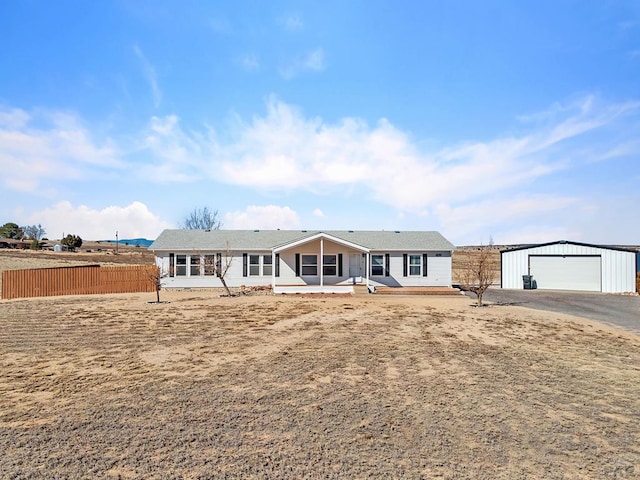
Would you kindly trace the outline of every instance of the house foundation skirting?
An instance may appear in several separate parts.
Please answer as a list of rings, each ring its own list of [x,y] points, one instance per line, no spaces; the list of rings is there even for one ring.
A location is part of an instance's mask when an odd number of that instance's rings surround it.
[[[303,293],[307,294],[312,293],[347,294],[354,293],[353,285],[277,285],[273,287],[273,293],[278,294],[299,294]]]

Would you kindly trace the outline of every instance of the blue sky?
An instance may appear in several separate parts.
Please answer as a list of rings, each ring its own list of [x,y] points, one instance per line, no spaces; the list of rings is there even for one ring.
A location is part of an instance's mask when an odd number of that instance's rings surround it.
[[[217,209],[226,228],[438,230],[456,244],[544,242],[562,239],[606,244],[640,244],[640,3],[636,1],[342,1],[113,1],[97,2],[0,1],[0,223],[42,224],[52,239],[71,232],[88,239],[143,237],[155,238],[163,228],[176,227],[195,206]]]

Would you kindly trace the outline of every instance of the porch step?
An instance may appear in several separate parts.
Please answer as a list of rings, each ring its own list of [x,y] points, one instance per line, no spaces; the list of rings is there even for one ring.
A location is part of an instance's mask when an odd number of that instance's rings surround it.
[[[366,285],[355,284],[357,285],[353,285],[353,295],[356,296],[365,296],[369,294],[368,290]]]
[[[461,295],[461,291],[459,289],[448,287],[377,287],[375,293],[382,295]]]

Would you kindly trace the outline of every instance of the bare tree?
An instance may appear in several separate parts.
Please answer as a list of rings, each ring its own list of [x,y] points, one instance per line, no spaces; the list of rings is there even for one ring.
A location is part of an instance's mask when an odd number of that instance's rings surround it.
[[[226,292],[227,296],[233,296],[226,282],[225,278],[232,264],[233,257],[232,255],[232,251],[228,242],[227,241],[224,252],[213,255],[204,255],[204,271],[205,275],[215,274],[220,280]]]
[[[233,258],[232,253],[229,242],[226,243],[225,251],[221,254],[216,255],[216,274],[220,280],[224,287],[226,291],[228,296],[232,296],[230,290],[226,282],[225,277],[231,266]]]
[[[468,252],[464,262],[456,273],[457,280],[463,290],[470,291],[476,294],[477,298],[477,306],[483,306],[483,296],[486,291],[498,278],[497,268],[493,245],[482,246],[472,251]]]
[[[39,241],[43,238],[46,233],[45,229],[39,224],[37,225],[29,225],[21,227],[23,231],[26,238],[33,240]]]
[[[203,208],[196,208],[183,220],[183,229],[194,230],[217,230],[221,228],[222,224],[218,217],[218,210],[210,211],[207,206]]]
[[[155,303],[162,303],[160,300],[160,293],[162,286],[162,280],[164,277],[160,267],[156,265],[154,269],[150,269],[148,276],[148,280],[152,282],[155,286],[156,295],[157,299]],[[153,301],[148,303],[154,303]]]

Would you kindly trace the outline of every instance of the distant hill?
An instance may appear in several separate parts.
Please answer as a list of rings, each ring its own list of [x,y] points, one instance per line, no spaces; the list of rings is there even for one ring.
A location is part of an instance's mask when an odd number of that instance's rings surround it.
[[[119,239],[118,242],[121,245],[127,245],[134,246],[147,247],[152,244],[154,240],[149,240],[145,238],[136,238],[134,239]],[[114,244],[117,242],[114,240],[102,240],[101,242]]]

